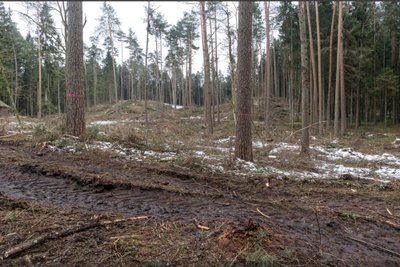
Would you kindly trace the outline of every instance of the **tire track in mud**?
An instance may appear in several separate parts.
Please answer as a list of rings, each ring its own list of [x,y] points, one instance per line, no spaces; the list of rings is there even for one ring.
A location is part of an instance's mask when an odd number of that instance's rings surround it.
[[[0,193],[4,195],[59,207],[72,208],[101,212],[126,214],[130,216],[143,215],[151,216],[156,219],[167,219],[189,221],[196,219],[206,224],[215,221],[219,223],[243,222],[249,219],[262,224],[281,234],[287,246],[295,248],[305,254],[318,252],[319,247],[320,229],[324,248],[333,255],[331,260],[338,256],[354,260],[352,255],[357,255],[361,258],[388,256],[373,249],[366,249],[356,244],[343,245],[342,229],[344,224],[333,212],[330,207],[335,204],[341,206],[340,210],[353,207],[356,214],[360,209],[354,202],[364,200],[363,196],[340,195],[341,199],[337,199],[339,194],[318,193],[309,190],[312,186],[305,187],[300,193],[297,188],[298,184],[288,184],[291,190],[282,190],[282,186],[265,191],[264,187],[255,187],[245,184],[246,180],[227,176],[207,177],[195,172],[185,174],[172,168],[161,169],[154,166],[147,168],[139,164],[125,170],[115,161],[103,158],[99,159],[92,155],[89,159],[82,157],[51,153],[40,156],[35,155],[34,151],[14,146],[4,146],[0,145]],[[365,229],[376,229],[373,233],[369,232],[367,238],[386,247],[386,241],[381,235],[398,237],[398,232],[389,227],[385,228],[377,222],[366,222]],[[315,220],[316,213],[311,207],[318,204],[326,205],[327,211],[318,213],[320,225]],[[346,227],[358,232],[359,226],[346,223]],[[266,218],[255,211],[258,207],[270,217]],[[347,255],[338,255],[336,251],[347,250]],[[396,245],[392,249],[400,252],[400,246]],[[378,204],[377,200],[371,200],[372,204]],[[390,210],[395,210],[391,204]],[[379,202],[379,207],[384,204]]]
[[[121,213],[132,215],[149,215],[160,218],[172,218],[187,220],[198,218],[215,219],[220,217],[227,218],[247,217],[254,214],[246,210],[245,205],[231,199],[223,199],[221,204],[217,200],[220,196],[203,196],[199,194],[172,192],[158,188],[149,188],[138,186],[115,185],[101,182],[83,185],[78,177],[66,174],[54,173],[43,175],[45,169],[34,165],[24,164],[9,167],[0,173],[0,192],[4,195],[63,207],[78,208],[94,211]]]

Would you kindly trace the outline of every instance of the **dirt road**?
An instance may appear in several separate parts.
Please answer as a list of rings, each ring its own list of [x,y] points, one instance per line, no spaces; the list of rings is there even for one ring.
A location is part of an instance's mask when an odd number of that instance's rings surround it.
[[[120,224],[76,234],[74,237],[55,239],[6,259],[0,260],[0,265],[6,266],[23,262],[40,263],[44,266],[62,265],[77,266],[117,266],[154,265],[155,261],[164,265],[226,266],[259,265],[268,260],[277,266],[313,266],[398,266],[400,262],[400,184],[395,182],[384,184],[351,178],[332,180],[280,180],[273,177],[240,177],[194,172],[171,164],[151,162],[145,163],[125,160],[100,151],[89,151],[78,154],[35,149],[23,144],[0,142],[0,213],[2,222],[0,228],[0,252],[53,228],[61,229],[73,223],[88,221],[91,216],[98,215],[111,217],[149,216],[145,223]],[[134,239],[141,244],[109,247],[112,235],[127,236],[132,230],[138,236]],[[80,243],[100,239],[92,250],[84,256],[74,250]],[[154,240],[159,240],[162,232],[170,234],[159,246],[154,247]],[[33,227],[29,220],[32,216],[41,222],[39,227]],[[7,238],[11,233],[17,233],[20,238]],[[10,214],[14,214],[13,220],[9,220]],[[182,250],[182,241],[187,249]]]

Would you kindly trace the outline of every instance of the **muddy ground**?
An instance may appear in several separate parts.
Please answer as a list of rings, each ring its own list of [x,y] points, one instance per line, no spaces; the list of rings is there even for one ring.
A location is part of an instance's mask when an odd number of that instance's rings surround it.
[[[251,177],[227,175],[195,170],[189,171],[170,162],[154,164],[129,160],[98,150],[79,153],[70,153],[35,147],[28,142],[2,140],[0,146],[0,266],[259,266],[400,266],[400,183],[395,181],[385,183],[345,176],[335,179],[287,179],[272,175],[268,177]],[[22,247],[21,251],[11,254],[17,250]]]

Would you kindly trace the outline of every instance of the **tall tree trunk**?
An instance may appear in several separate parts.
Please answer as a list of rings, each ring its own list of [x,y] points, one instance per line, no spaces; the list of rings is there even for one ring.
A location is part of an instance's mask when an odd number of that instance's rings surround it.
[[[213,43],[214,43],[213,39],[212,28],[212,22],[210,17],[209,29],[210,27],[210,40],[209,40],[211,51],[210,71],[211,73],[211,92],[212,98],[211,102],[212,116],[212,121],[215,122],[215,76],[214,57],[214,47]]]
[[[177,93],[176,95],[177,87],[177,82],[176,73],[176,69],[177,68],[173,67],[172,72],[172,103],[175,108],[176,108],[177,102]]]
[[[266,26],[266,58],[265,63],[266,61],[265,74],[264,82],[265,84],[265,101],[264,122],[265,126],[267,130],[269,129],[270,125],[270,107],[271,85],[271,63],[270,58],[271,60],[270,51],[270,25],[269,14],[270,2],[265,0],[264,5],[265,14]]]
[[[387,88],[385,88],[384,91],[384,115],[383,113],[384,119],[384,128],[387,128]]]
[[[394,90],[392,93],[392,126],[395,126],[396,124],[397,117],[396,108],[396,93]]]
[[[207,135],[213,135],[213,123],[211,111],[211,104],[212,96],[211,98],[210,69],[210,64],[208,51],[207,30],[205,11],[205,2],[200,1],[200,10],[201,32],[202,37],[203,57],[203,62],[205,75],[204,81],[205,103],[206,108],[205,111],[206,115],[205,118],[207,126]]]
[[[289,95],[290,115],[290,121],[291,129],[293,129],[294,125],[294,110],[295,112],[294,105],[294,86],[293,76],[294,68],[292,63],[293,61],[293,42],[292,33],[293,29],[292,24],[292,19],[291,17],[290,24],[291,22],[290,39],[290,61],[289,59],[290,69],[289,88]]]
[[[57,107],[58,115],[61,115],[61,102],[60,87],[60,77],[57,77]]]
[[[67,60],[66,64],[67,74],[67,99],[66,106],[67,108],[66,123],[67,132],[72,135],[82,137],[85,132],[84,89],[84,73],[83,50],[83,36],[82,13],[82,2],[79,1],[75,2],[68,2],[68,24],[69,30],[67,46]]]
[[[339,1],[339,20],[340,36],[339,40],[340,48],[340,84],[341,106],[341,135],[343,136],[345,132],[346,128],[346,118],[347,120],[346,111],[346,96],[345,92],[344,75],[344,59],[343,38],[343,18],[341,6],[343,1]]]
[[[313,84],[312,105],[311,121],[313,123],[317,122],[317,118],[318,96],[318,89],[315,59],[315,56],[313,43],[312,28],[310,10],[308,1],[306,1],[306,6],[308,23],[310,48],[310,59],[311,63]]]
[[[120,76],[120,99],[123,100],[124,98],[124,91],[123,87],[124,89],[123,78],[123,69],[124,71],[123,62],[123,42],[121,42],[121,59]]]
[[[115,54],[114,47],[114,43],[112,35],[111,26],[109,21],[109,26],[108,24],[109,30],[109,36],[111,44],[111,46],[112,52],[111,50],[112,59],[113,77],[114,92],[115,102],[116,104],[118,101],[118,93],[117,89],[116,72]]]
[[[148,47],[149,41],[150,21],[150,1],[148,1],[147,18],[146,36],[145,61],[145,66],[144,89],[144,95],[145,107],[144,105],[145,113],[145,121],[147,125],[148,123],[148,112],[147,108],[148,82],[148,69],[147,65],[148,61]]]
[[[341,58],[340,44],[342,37],[342,3],[340,0],[338,3],[339,14],[338,21],[338,31],[337,52],[336,73],[336,77],[335,98],[335,106],[334,127],[334,137],[338,137],[340,132],[339,125],[340,108],[340,104],[339,100],[345,96],[341,95],[340,94],[341,90],[340,89],[341,81],[340,83],[341,75],[341,62],[340,58]]]
[[[193,92],[192,85],[192,37],[190,34],[189,43],[189,72],[188,77],[189,81],[188,82],[189,100],[189,109],[191,115],[193,107],[192,104],[192,90]],[[191,28],[190,33],[192,33],[192,29]]]
[[[16,52],[14,44],[12,45],[13,51],[14,60],[15,78],[15,82],[14,87],[15,85],[14,92],[14,102],[17,108],[18,102],[18,93],[19,95],[18,88],[19,84],[18,83],[18,64]]]
[[[334,1],[333,4],[332,16],[331,23],[330,39],[329,48],[329,64],[328,85],[328,90],[326,100],[327,98],[326,115],[326,127],[329,131],[331,118],[330,119],[331,113],[330,114],[331,108],[331,100],[332,70],[332,63],[333,43],[333,37],[335,20],[336,6],[336,1]]]
[[[94,58],[93,65],[93,105],[96,106],[97,104],[97,62],[96,58]]]
[[[161,106],[160,95],[161,97],[160,88],[160,81],[159,62],[159,58],[158,37],[156,33],[155,38],[155,44],[156,48],[155,52],[156,60],[156,99],[158,103],[157,104],[157,109],[158,115],[160,118],[161,114]]]
[[[236,134],[235,147],[235,157],[248,161],[253,161],[252,146],[252,142],[251,121],[252,123],[251,104],[252,89],[251,68],[248,67],[251,66],[252,50],[252,9],[253,3],[250,1],[240,1],[239,6],[238,47],[238,97]]]
[[[355,121],[355,128],[357,129],[360,125],[360,96],[361,78],[361,71],[360,60],[358,63],[358,72],[359,74],[357,82],[356,93],[356,104]],[[362,49],[362,46],[361,47]]]
[[[276,48],[275,43],[272,47],[273,66],[274,78],[274,87],[275,97],[278,97],[279,95],[279,83],[278,74],[277,61]]]
[[[215,43],[215,49],[214,47],[215,57],[214,59],[215,63],[215,81],[214,81],[216,93],[217,115],[217,122],[220,123],[220,90],[219,86],[218,69],[218,46],[217,27],[217,8],[214,8],[214,31],[215,39],[214,37]]]
[[[309,151],[309,99],[308,95],[310,88],[310,84],[308,76],[308,70],[309,66],[307,48],[306,26],[305,11],[305,2],[301,1],[299,4],[299,20],[300,32],[301,54],[301,77],[302,99],[301,103],[302,109],[302,129],[301,150],[301,154],[308,155]]]
[[[322,88],[322,84],[321,55],[320,33],[319,12],[318,5],[318,1],[314,1],[315,9],[316,20],[317,32],[317,47],[318,67],[318,89],[319,98],[318,102],[319,106],[318,116],[319,122],[319,135],[322,135],[323,125],[323,113]]]
[[[38,24],[37,28],[38,42],[37,46],[38,50],[38,78],[37,97],[37,104],[38,108],[37,115],[38,118],[41,118],[42,114],[42,70],[41,55],[41,51],[40,32],[40,27]],[[38,22],[39,20],[39,13],[38,15]]]
[[[235,124],[236,125],[237,124],[236,109],[236,96],[237,92],[236,87],[236,75],[234,57],[232,51],[233,41],[232,43],[231,31],[230,18],[229,13],[230,12],[226,11],[227,19],[227,32],[228,44],[229,64],[230,75],[231,89],[231,99],[232,111]]]
[[[163,115],[164,97],[164,86],[163,73],[162,48],[162,37],[161,33],[159,37],[160,39],[160,74],[161,78],[160,87],[160,102],[161,106],[160,109],[161,115],[161,119],[163,119]]]

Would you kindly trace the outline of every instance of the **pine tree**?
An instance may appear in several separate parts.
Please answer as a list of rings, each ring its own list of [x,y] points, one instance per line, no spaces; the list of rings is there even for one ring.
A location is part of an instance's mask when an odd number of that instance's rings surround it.
[[[116,13],[114,9],[111,5],[104,2],[102,8],[102,16],[100,17],[98,26],[96,31],[104,40],[107,46],[109,51],[111,51],[113,71],[114,99],[115,103],[118,102],[118,92],[116,78],[116,66],[115,59],[116,55],[115,42],[117,40],[118,36],[121,32],[120,25],[121,24]]]
[[[85,134],[85,113],[84,109],[85,105],[84,90],[84,73],[83,50],[83,36],[82,13],[82,2],[76,1],[68,2],[68,27],[67,54],[67,60],[66,64],[67,74],[67,100],[66,105],[67,109],[66,113],[66,127],[68,134],[81,137]]]
[[[252,135],[251,128],[252,116],[251,105],[252,89],[251,68],[248,67],[251,66],[252,50],[252,2],[248,1],[239,2],[238,51],[238,87],[237,98],[238,102],[237,109],[237,122],[236,129],[235,152],[235,157],[248,161],[253,161],[252,144]]]
[[[301,103],[302,109],[302,129],[301,150],[301,154],[309,154],[309,98],[308,94],[310,90],[310,85],[308,72],[309,68],[309,63],[308,61],[307,48],[306,25],[305,2],[299,2],[299,18],[300,32],[301,54],[301,77],[302,99]]]

